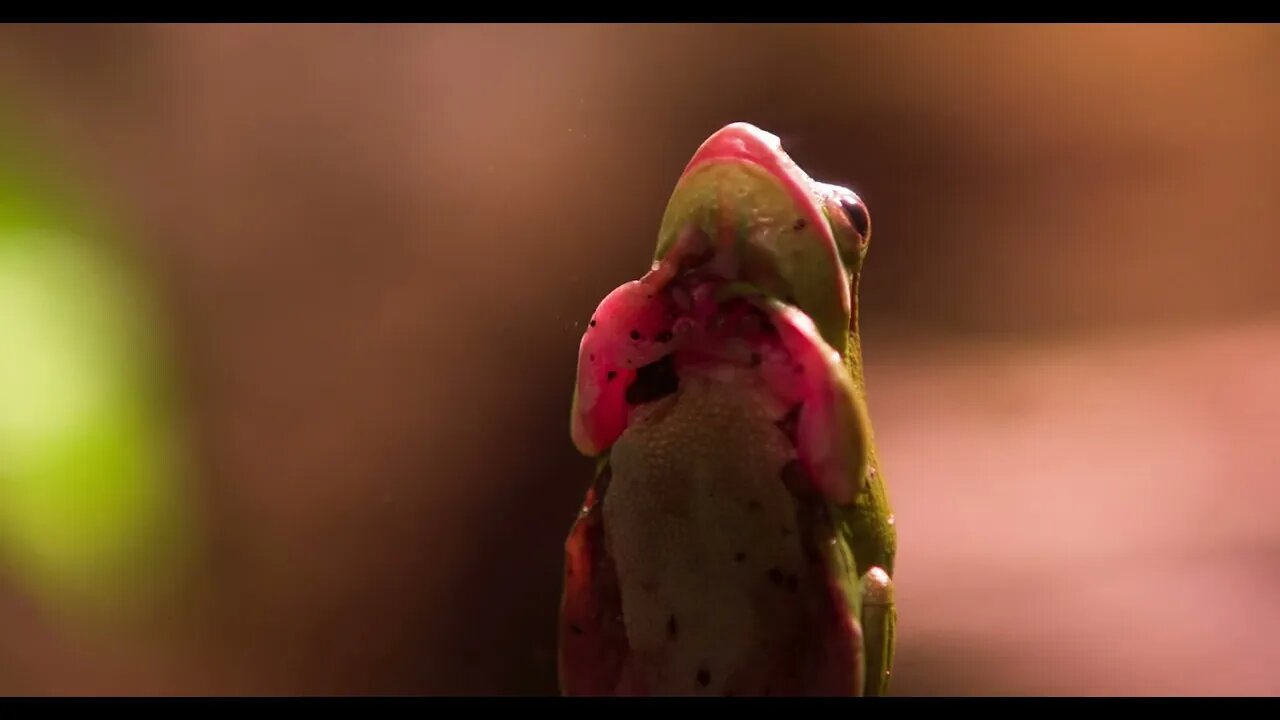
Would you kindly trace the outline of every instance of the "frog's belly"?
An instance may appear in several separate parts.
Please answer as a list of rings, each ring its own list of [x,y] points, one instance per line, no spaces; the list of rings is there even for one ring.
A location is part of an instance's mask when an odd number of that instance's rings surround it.
[[[605,540],[617,568],[624,621],[636,672],[647,693],[669,695],[767,692],[778,667],[801,643],[813,573],[802,550],[794,500],[781,480],[783,468],[795,458],[794,446],[777,426],[771,409],[741,388],[703,378],[688,378],[678,394],[643,409],[612,450],[612,479],[604,499]]]

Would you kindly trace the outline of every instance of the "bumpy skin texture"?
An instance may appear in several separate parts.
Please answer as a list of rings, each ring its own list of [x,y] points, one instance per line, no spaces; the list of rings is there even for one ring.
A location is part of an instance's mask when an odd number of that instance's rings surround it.
[[[876,695],[885,693],[892,661],[894,617],[891,579],[896,540],[867,416],[856,308],[857,281],[870,233],[869,216],[855,193],[810,179],[785,155],[777,138],[742,122],[716,132],[699,148],[681,176],[661,226],[654,266],[644,277],[618,287],[600,303],[581,342],[571,435],[581,452],[599,458],[596,477],[568,539],[560,627],[560,682],[565,695]]]

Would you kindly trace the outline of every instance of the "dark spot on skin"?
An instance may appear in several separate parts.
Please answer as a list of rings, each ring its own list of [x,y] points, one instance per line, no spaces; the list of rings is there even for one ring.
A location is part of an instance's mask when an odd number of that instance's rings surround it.
[[[746,557],[745,552],[740,551],[735,554],[734,559],[736,563],[741,563],[745,561]]]
[[[590,327],[594,327],[597,325],[597,321],[595,319],[591,319],[589,323]]]
[[[818,548],[813,543],[807,542],[803,544],[803,550],[806,557],[809,561],[815,564],[821,562],[822,558]]]
[[[575,624],[570,624],[570,630],[576,635],[583,635],[583,630],[579,625]]]
[[[777,424],[777,426],[791,442],[794,446],[796,442],[796,435],[798,424],[798,417],[804,404],[796,404]],[[783,477],[786,478],[786,470],[785,467]]]
[[[655,336],[655,341],[664,344],[671,341],[673,336],[671,331],[662,331]]]
[[[667,627],[667,634],[673,639],[677,637],[678,631],[678,624],[675,616],[671,615],[668,620]]]
[[[641,339],[641,334],[637,330],[633,329],[630,333],[630,336],[633,341],[637,341]]]
[[[760,313],[759,318],[759,330],[765,337],[776,337],[778,332],[772,321],[766,316]]]
[[[811,522],[820,527],[827,529],[831,529],[831,518],[826,505],[822,503],[813,503]]]
[[[679,380],[675,370],[674,357],[670,355],[640,368],[637,372],[636,378],[626,390],[625,401],[632,405],[640,405],[653,402],[676,392],[679,387]]]
[[[742,307],[743,312],[744,322],[748,320],[753,321],[759,326],[762,327],[769,324],[769,317],[763,310],[753,305],[747,305]]]
[[[768,576],[771,582],[778,586],[782,586],[785,578],[783,572],[777,567],[773,567],[768,572]]]
[[[711,678],[709,669],[704,666],[697,671],[696,680],[700,686],[705,687],[709,685]]]
[[[830,517],[826,509],[827,503],[814,490],[799,499],[797,510],[797,522],[802,530],[800,541],[802,552],[811,563],[817,565],[822,563],[826,550],[837,531],[830,525]]]
[[[589,354],[589,360],[592,361],[595,359],[594,354]]]
[[[797,374],[803,374],[805,368],[800,364],[796,364],[794,367],[794,372]]]
[[[615,371],[609,370],[606,376],[607,381],[611,381],[615,379],[617,374]]]
[[[786,577],[786,586],[787,590],[792,592],[796,592],[798,588],[798,578],[796,574],[791,574]]]
[[[758,511],[762,510],[762,506],[760,502],[754,499],[748,500],[747,506],[750,510],[754,511]]]
[[[870,221],[869,214],[865,206],[860,203],[852,203],[846,202],[841,204],[854,230],[865,239],[867,237],[870,227]]]
[[[803,218],[798,218],[793,225],[793,230],[800,231],[804,229],[807,225],[807,221]]]
[[[750,366],[754,368],[759,366],[762,362],[762,358],[761,354],[757,352],[753,352],[750,357]]]
[[[807,497],[812,493],[813,489],[807,472],[799,459],[793,459],[783,466],[780,474],[782,482],[791,494],[797,497]]]

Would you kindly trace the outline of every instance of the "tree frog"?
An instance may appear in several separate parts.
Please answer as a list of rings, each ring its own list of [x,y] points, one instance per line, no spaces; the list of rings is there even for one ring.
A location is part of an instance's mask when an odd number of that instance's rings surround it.
[[[558,631],[558,675],[562,695],[793,695],[866,696],[886,694],[892,667],[896,618],[892,580],[897,537],[868,417],[856,302],[860,273],[870,237],[870,215],[856,192],[812,179],[785,153],[779,137],[740,121],[721,128],[701,143],[676,183],[660,225],[654,261],[647,273],[616,288],[600,301],[581,338],[570,422],[571,439],[580,452],[597,460],[595,474],[567,538]]]

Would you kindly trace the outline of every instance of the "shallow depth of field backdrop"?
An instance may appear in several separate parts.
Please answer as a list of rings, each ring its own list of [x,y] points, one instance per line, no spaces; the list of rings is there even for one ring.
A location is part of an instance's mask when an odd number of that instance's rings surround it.
[[[561,547],[592,467],[570,445],[567,419],[578,337],[599,298],[646,269],[664,204],[684,163],[709,132],[738,119],[770,129],[810,173],[861,192],[874,220],[862,302],[871,407],[900,532],[898,694],[1200,694],[1280,692],[1280,449],[1280,28],[1239,26],[17,26],[0,31],[0,303],[0,665],[0,693],[552,693]],[[84,261],[95,253],[123,259],[130,275]]]

